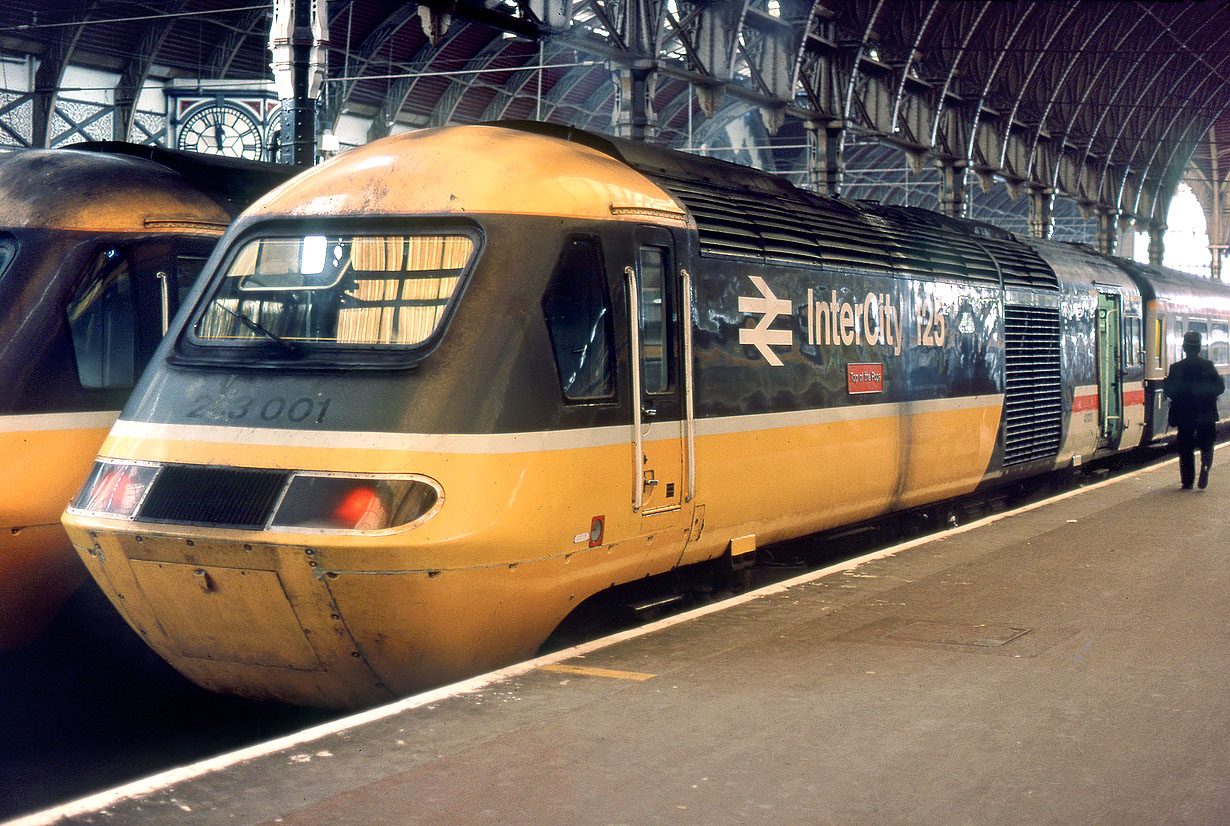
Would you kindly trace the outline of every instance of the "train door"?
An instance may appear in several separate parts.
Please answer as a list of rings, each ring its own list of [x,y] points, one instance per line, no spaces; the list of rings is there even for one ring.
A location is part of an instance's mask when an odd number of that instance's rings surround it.
[[[1116,447],[1123,433],[1123,392],[1122,297],[1115,293],[1099,293],[1098,300],[1097,351],[1097,367],[1101,447]]]
[[[671,234],[662,228],[640,227],[635,232],[634,264],[626,268],[630,316],[631,370],[635,399],[633,405],[633,507],[652,528],[673,526],[680,514],[685,494],[685,410],[679,277]]]

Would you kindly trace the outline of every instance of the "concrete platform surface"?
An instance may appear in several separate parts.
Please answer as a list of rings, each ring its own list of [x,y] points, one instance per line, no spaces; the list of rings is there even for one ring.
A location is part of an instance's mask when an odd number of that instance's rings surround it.
[[[1173,461],[1027,509],[751,594],[721,610],[703,609],[601,647],[590,646],[520,666],[29,817],[13,823],[347,826],[422,824],[681,824],[814,824],[818,826],[1033,826],[1222,826],[1230,823],[1230,600],[1230,467],[1219,461],[1208,491],[1181,492]]]

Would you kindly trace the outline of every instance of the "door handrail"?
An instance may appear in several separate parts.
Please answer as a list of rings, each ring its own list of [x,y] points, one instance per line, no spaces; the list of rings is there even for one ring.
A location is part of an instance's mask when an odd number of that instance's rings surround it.
[[[630,351],[629,355],[632,381],[632,411],[634,442],[633,446],[634,476],[633,512],[640,512],[643,505],[643,457],[641,364],[639,293],[635,269],[631,266],[625,266],[625,273],[628,289],[630,328]]]
[[[695,498],[695,427],[694,404],[693,361],[691,274],[685,269],[681,268],[683,355],[683,370],[685,413],[685,474],[686,482],[685,501],[690,502]]]

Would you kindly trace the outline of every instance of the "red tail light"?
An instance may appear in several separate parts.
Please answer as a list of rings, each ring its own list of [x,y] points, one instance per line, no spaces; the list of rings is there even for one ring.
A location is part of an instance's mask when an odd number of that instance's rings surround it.
[[[269,525],[270,529],[342,531],[381,531],[411,526],[435,513],[442,501],[442,493],[437,484],[425,477],[381,478],[317,473],[302,471],[294,475]]]
[[[387,510],[379,494],[369,486],[362,485],[349,492],[333,511],[333,517],[343,528],[355,530],[375,530],[387,527]]]

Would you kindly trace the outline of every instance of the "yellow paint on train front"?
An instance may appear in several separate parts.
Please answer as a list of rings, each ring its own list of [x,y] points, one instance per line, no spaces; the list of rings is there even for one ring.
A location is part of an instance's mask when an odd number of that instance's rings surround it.
[[[0,499],[0,650],[8,650],[30,641],[45,626],[84,579],[86,574],[59,521],[62,510],[83,482],[107,430],[103,428],[55,430],[0,430],[0,489],[4,494]]]
[[[983,403],[910,413],[908,404],[892,414],[698,436],[697,499],[675,512],[643,517],[632,512],[632,471],[627,444],[516,453],[435,453],[398,450],[262,445],[111,436],[103,454],[134,459],[361,472],[410,472],[428,475],[443,485],[445,502],[438,514],[416,529],[400,533],[358,536],[239,531],[129,523],[69,515],[64,520],[90,570],[123,614],[157,651],[190,678],[210,688],[315,705],[354,706],[377,702],[531,656],[548,633],[583,599],[612,585],[722,554],[731,538],[754,532],[762,542],[828,528],[884,511],[973,490],[988,466],[999,422],[998,396]],[[581,536],[598,514],[606,518],[605,544],[591,549]],[[706,527],[697,541],[687,541],[694,505],[706,506]]]
[[[669,194],[623,163],[588,147],[504,128],[468,126],[410,132],[362,145],[302,174],[264,196],[245,215],[254,216],[430,215],[480,213],[565,216],[570,218],[665,223],[680,226],[691,225],[684,209]]]
[[[5,493],[0,499],[0,528],[8,528],[42,524],[57,524],[64,507],[78,491],[107,435],[107,426],[89,428],[0,430],[0,489]],[[6,417],[0,417],[1,426]]]
[[[84,581],[86,572],[59,522],[16,528],[4,528],[0,535],[0,651],[12,649],[30,641],[45,628],[76,588]]]

